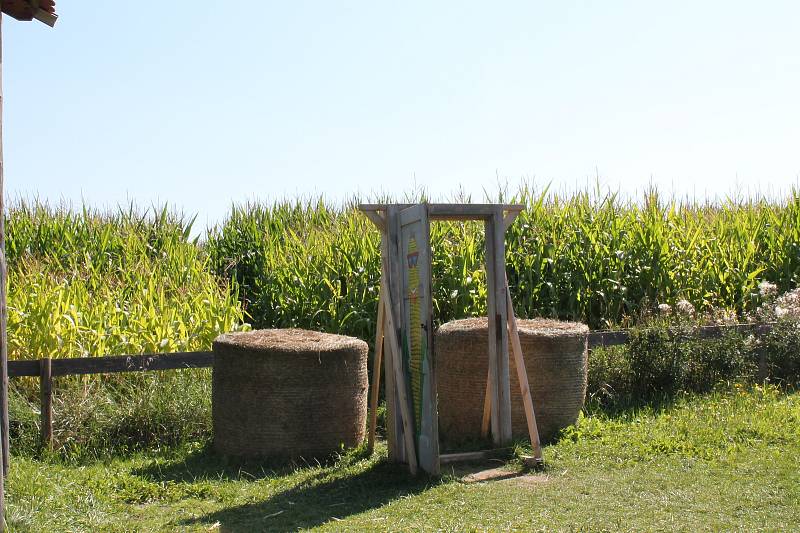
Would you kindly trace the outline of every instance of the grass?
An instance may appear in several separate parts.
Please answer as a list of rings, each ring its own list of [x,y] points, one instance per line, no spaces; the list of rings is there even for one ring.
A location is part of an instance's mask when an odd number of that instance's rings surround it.
[[[546,471],[528,476],[515,476],[516,463],[509,464],[509,479],[468,484],[452,472],[439,479],[410,478],[401,467],[386,463],[384,449],[371,459],[356,451],[342,457],[335,464],[287,467],[230,461],[212,454],[203,440],[177,448],[95,460],[15,456],[7,486],[7,518],[12,531],[286,531],[304,528],[338,531],[389,530],[579,530],[604,531],[683,530],[797,530],[800,523],[800,393],[786,393],[773,386],[731,386],[704,396],[684,396],[661,408],[645,407],[610,415],[599,412],[585,416],[556,443],[545,448]]]

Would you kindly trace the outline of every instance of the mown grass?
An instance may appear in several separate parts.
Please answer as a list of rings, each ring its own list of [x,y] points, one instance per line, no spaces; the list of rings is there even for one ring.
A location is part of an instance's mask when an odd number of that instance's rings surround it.
[[[287,531],[306,528],[337,531],[396,530],[480,531],[485,530],[585,530],[598,531],[797,530],[800,523],[800,395],[769,386],[723,388],[705,396],[684,396],[658,409],[638,408],[610,415],[599,412],[585,416],[556,443],[545,448],[546,471],[526,476],[514,476],[518,466],[510,463],[508,479],[478,483],[463,483],[459,473],[450,470],[440,479],[412,478],[400,467],[385,463],[385,449],[370,459],[357,450],[328,465],[284,467],[255,463],[239,463],[213,455],[202,441],[169,450],[154,451],[103,461],[16,457],[8,481],[8,521],[13,531]]]

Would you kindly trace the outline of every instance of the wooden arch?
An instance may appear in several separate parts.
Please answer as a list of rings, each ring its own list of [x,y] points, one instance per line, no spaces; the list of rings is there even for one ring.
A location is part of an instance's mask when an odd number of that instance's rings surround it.
[[[421,204],[365,204],[358,206],[381,231],[381,284],[370,405],[369,449],[374,449],[377,402],[382,360],[385,353],[387,420],[387,436],[390,460],[407,463],[414,474],[418,468],[435,475],[439,474],[441,463],[475,458],[475,454],[439,454],[435,356],[433,352],[433,326],[431,286],[430,220],[483,220],[486,234],[486,256],[489,365],[482,432],[486,437],[490,425],[493,444],[496,448],[508,447],[512,438],[511,410],[508,345],[511,340],[535,461],[541,462],[541,447],[505,269],[504,232],[523,209],[522,205],[492,204]]]

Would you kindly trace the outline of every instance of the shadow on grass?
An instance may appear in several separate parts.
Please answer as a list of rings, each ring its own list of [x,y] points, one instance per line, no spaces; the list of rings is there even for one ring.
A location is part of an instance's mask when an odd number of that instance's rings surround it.
[[[219,523],[219,531],[230,533],[261,531],[294,531],[301,528],[308,528],[380,507],[395,499],[423,492],[440,481],[423,476],[411,477],[404,465],[379,462],[358,473],[349,474],[332,469],[326,469],[291,488],[260,501],[229,508],[181,522],[181,526]],[[375,523],[378,528],[385,528],[391,525]]]
[[[277,477],[289,475],[302,468],[334,465],[333,459],[326,463],[296,461],[291,463],[273,461],[240,459],[221,455],[214,452],[209,445],[200,451],[189,454],[176,461],[154,461],[147,465],[133,470],[132,474],[142,477],[150,481],[171,481],[179,483],[190,483],[206,480],[222,480],[226,481],[255,480],[271,477]],[[361,458],[354,455],[353,459]]]

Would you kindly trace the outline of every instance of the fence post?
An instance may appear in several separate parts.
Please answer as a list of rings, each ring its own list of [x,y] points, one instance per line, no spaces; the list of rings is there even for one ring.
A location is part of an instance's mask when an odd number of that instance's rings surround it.
[[[43,449],[48,449],[52,448],[52,384],[51,357],[40,359],[40,382],[41,408],[41,445]]]

